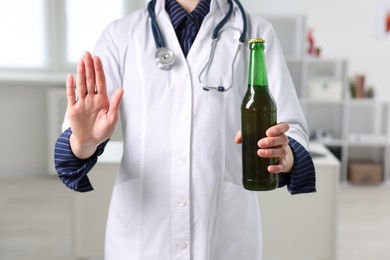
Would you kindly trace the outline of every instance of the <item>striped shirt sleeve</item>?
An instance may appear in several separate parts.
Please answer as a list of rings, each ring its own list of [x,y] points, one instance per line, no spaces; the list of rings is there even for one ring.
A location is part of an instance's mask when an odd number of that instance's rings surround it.
[[[302,145],[292,138],[289,137],[289,144],[293,153],[294,157],[294,164],[292,169],[290,173],[279,173],[279,187],[287,186],[288,191],[292,194],[309,193],[316,192],[316,180],[314,164],[310,154]]]
[[[66,129],[57,140],[55,144],[54,158],[55,166],[57,172],[62,182],[69,188],[75,191],[82,192],[92,191],[93,189],[88,177],[87,174],[93,167],[96,164],[98,156],[102,154],[106,145],[108,140],[99,145],[94,155],[87,159],[83,160],[76,157],[73,153],[70,146],[69,139],[72,132],[70,128]]]

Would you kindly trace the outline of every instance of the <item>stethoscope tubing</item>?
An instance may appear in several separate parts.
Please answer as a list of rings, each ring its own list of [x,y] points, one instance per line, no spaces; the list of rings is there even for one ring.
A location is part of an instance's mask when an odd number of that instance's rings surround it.
[[[211,48],[208,61],[204,67],[199,74],[198,78],[201,85],[204,90],[216,90],[220,92],[224,92],[232,87],[234,80],[234,64],[239,51],[241,49],[241,45],[245,42],[247,30],[247,25],[246,14],[244,9],[239,0],[227,0],[229,5],[229,9],[226,15],[217,25],[213,30]],[[212,63],[214,54],[220,31],[224,26],[227,22],[231,16],[233,12],[233,1],[236,3],[241,13],[243,21],[243,28],[240,35],[239,43],[232,62],[232,74],[230,80],[229,87],[224,87],[223,85],[217,86],[210,86],[204,83],[201,78],[203,74],[210,65]],[[165,42],[160,29],[158,25],[156,16],[155,11],[156,0],[151,0],[148,4],[147,10],[151,21],[152,32],[157,50],[156,55],[157,66],[162,69],[168,70],[174,62],[175,58],[174,53],[165,46]],[[168,61],[165,63],[163,62]]]
[[[147,8],[149,16],[151,19],[151,25],[152,31],[154,38],[156,46],[156,48],[162,48],[166,47],[165,44],[161,31],[157,23],[157,19],[154,11],[155,9],[156,0],[151,0],[148,4],[148,8]]]
[[[219,31],[221,30],[221,29],[226,23],[231,16],[233,12],[233,4],[232,0],[227,0],[229,4],[229,8],[228,12],[225,16],[218,24],[215,28],[212,35],[212,39],[214,39],[218,38]]]

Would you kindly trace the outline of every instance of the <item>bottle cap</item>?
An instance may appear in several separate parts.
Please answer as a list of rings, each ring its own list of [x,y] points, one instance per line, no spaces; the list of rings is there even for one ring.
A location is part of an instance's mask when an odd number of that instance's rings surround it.
[[[254,38],[250,39],[249,43],[263,43],[266,41],[262,38]]]

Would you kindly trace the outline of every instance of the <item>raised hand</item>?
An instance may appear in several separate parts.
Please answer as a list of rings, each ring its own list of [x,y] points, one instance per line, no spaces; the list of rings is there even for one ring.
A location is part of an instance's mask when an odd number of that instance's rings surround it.
[[[75,90],[73,74],[69,74],[67,78],[67,96],[68,104],[67,113],[72,131],[70,139],[70,144],[73,152],[79,159],[85,159],[91,156],[95,152],[98,145],[111,137],[115,129],[118,119],[118,111],[123,94],[123,89],[119,88],[114,92],[110,101],[107,94],[105,75],[100,58],[91,56],[90,52],[85,52],[83,56],[79,61],[77,68],[77,76],[76,83],[77,87]]]
[[[288,143],[288,139],[285,133],[289,130],[289,126],[287,123],[282,122],[270,128],[266,132],[266,137],[258,141],[259,150],[257,152],[258,156],[268,158],[278,158],[278,164],[268,166],[268,171],[272,173],[288,172],[292,169],[294,162],[294,157],[292,153],[291,149]],[[241,131],[238,131],[234,139],[234,143],[241,144],[242,142]]]

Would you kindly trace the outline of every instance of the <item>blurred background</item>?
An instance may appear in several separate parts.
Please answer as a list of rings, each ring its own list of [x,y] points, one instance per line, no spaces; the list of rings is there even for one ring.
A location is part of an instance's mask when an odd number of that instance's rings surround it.
[[[271,248],[290,231],[266,232],[265,259],[337,259],[341,260],[354,259],[390,259],[390,153],[390,73],[390,2],[371,0],[318,0],[260,0],[256,1],[242,0],[242,4],[249,13],[264,17],[272,23],[277,33],[309,126],[313,147],[317,147],[321,156],[315,159],[320,174],[319,193],[311,199],[268,195],[287,205],[294,205],[307,215],[318,207],[318,212],[323,212],[321,220],[315,223],[315,214],[307,228],[312,230],[301,241],[310,241],[313,253],[304,254],[302,249],[298,252],[289,249]],[[146,5],[144,0],[0,0],[0,136],[2,136],[0,154],[0,260],[102,259],[104,227],[111,186],[119,155],[105,161],[96,169],[95,192],[82,196],[66,189],[56,176],[53,167],[53,144],[60,131],[66,106],[65,91],[66,74],[75,71],[77,61],[85,50],[92,51],[96,40],[108,23]],[[284,214],[268,208],[266,195],[258,199],[263,205],[264,221],[272,220],[272,214]],[[114,138],[113,154],[120,153],[120,132]],[[96,204],[96,200],[102,202],[102,207],[82,211],[85,205]],[[97,233],[94,237],[86,236],[88,229],[95,229]],[[112,175],[108,180],[102,173],[111,171]],[[286,216],[285,221],[293,221]]]

